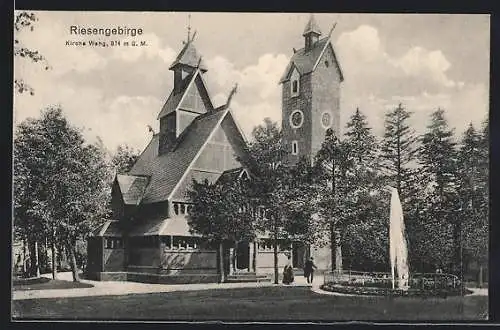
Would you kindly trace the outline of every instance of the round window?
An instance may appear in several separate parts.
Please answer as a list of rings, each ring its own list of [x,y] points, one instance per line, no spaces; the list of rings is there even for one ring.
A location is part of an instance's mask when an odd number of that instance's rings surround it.
[[[322,126],[325,128],[329,128],[331,125],[331,114],[328,112],[324,112],[322,115],[321,120]]]
[[[304,118],[302,111],[298,110],[294,110],[296,111],[293,111],[290,117],[290,125],[295,128],[298,128],[302,126]]]

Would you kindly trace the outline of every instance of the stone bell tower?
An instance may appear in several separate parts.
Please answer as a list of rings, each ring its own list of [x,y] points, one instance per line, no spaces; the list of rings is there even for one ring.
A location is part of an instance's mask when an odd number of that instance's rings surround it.
[[[338,135],[340,127],[340,87],[343,80],[343,75],[331,42],[332,28],[326,37],[320,38],[322,34],[312,14],[303,31],[304,47],[295,51],[280,81],[282,88],[282,126],[285,146],[290,153],[290,163],[295,163],[302,157],[313,160],[325,137],[326,130],[331,127]]]

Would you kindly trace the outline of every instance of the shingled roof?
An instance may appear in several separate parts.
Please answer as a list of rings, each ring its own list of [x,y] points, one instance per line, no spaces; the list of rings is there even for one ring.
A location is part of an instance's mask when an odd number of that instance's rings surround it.
[[[116,177],[124,203],[127,205],[138,205],[140,202],[143,196],[149,181],[149,178],[145,176],[129,175],[118,174]]]
[[[226,115],[229,110],[220,110],[206,113],[195,118],[180,137],[176,147],[170,152],[160,155],[158,153],[158,135],[154,136],[151,142],[140,156],[138,160],[129,172],[130,175],[145,175],[150,176],[150,181],[148,186],[142,199],[142,203],[153,203],[167,200],[200,150],[205,144],[211,134]]]
[[[122,230],[121,232],[119,221],[115,220],[107,220],[102,226],[98,227],[92,231],[92,236],[113,237],[121,237],[122,235]]]
[[[175,66],[180,64],[189,66],[194,67],[199,67],[203,71],[207,71],[206,67],[198,52],[194,46],[192,40],[186,43],[174,62],[172,64],[169,69],[172,70]]]
[[[160,218],[152,219],[139,223],[130,231],[129,236],[143,236],[170,235],[177,236],[200,237],[201,235],[195,233],[191,233],[189,225],[185,216],[175,216],[171,218]]]
[[[168,98],[157,117],[159,119],[177,110],[183,100],[184,96],[192,85],[196,85],[195,86],[203,97],[203,99],[209,111],[213,109],[213,107],[203,77],[200,73],[200,70],[197,70],[191,74],[184,79],[181,86],[179,91],[172,90]]]
[[[318,24],[317,24],[313,14],[311,14],[308,23],[307,23],[303,33],[303,37],[304,36],[310,33],[315,33],[319,35],[321,35],[321,32],[319,28]]]
[[[305,47],[300,49],[295,52],[290,61],[281,79],[280,78],[280,83],[286,82],[289,78],[292,67],[296,67],[300,74],[301,75],[307,74],[313,71],[317,62],[319,58],[324,52],[325,47],[329,47],[328,46],[330,42],[330,37],[326,37],[321,39],[316,42],[311,50],[307,51],[306,52]],[[344,78],[337,59],[336,60],[335,52],[333,52],[335,59],[336,65],[339,71],[340,79],[342,82]]]

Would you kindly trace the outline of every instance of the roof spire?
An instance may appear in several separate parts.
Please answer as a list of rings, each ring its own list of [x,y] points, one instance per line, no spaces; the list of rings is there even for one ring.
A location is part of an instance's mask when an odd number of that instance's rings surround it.
[[[188,44],[191,40],[190,39],[191,23],[190,25],[191,18],[191,14],[188,14],[188,25],[187,29],[188,33],[187,38],[187,42]]]
[[[238,85],[237,82],[231,91],[229,95],[226,103],[226,107],[229,107],[231,101],[234,95],[237,91],[237,87]]]
[[[308,23],[306,25],[304,30],[303,35],[304,36],[311,34],[321,35],[321,32],[313,14],[311,13]]]

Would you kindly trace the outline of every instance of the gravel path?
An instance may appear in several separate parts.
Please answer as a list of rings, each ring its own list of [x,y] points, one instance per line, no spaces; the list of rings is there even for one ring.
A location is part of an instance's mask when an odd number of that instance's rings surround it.
[[[132,282],[112,281],[99,281],[81,280],[81,282],[94,285],[94,287],[87,288],[41,290],[15,291],[12,294],[13,300],[72,297],[137,294],[184,291],[206,290],[215,289],[247,288],[266,287],[275,286],[271,282],[249,283],[224,283],[220,284],[216,283],[202,284],[152,284]],[[318,278],[318,281],[313,285],[307,284],[305,278],[301,276],[295,276],[295,283],[291,286],[311,286],[312,291],[319,294],[336,295],[344,295],[346,294],[335,293],[321,290],[319,287],[322,283],[322,278]],[[474,292],[470,295],[488,296],[488,289],[470,288]],[[63,273],[58,273],[57,279],[71,281],[72,277],[71,271]],[[42,276],[51,278],[51,274],[43,274]]]
[[[49,298],[76,297],[92,296],[117,295],[148,293],[205,290],[216,289],[249,288],[275,286],[271,282],[247,283],[224,283],[220,284],[216,283],[200,284],[153,284],[132,282],[112,281],[99,281],[81,280],[81,282],[94,285],[94,287],[88,288],[61,289],[45,290],[13,291],[13,300]],[[68,273],[58,273],[56,279],[72,281],[72,276],[70,272]],[[291,286],[311,286],[305,282],[305,278],[297,276],[295,283]],[[51,274],[43,274],[42,276],[51,278]],[[320,283],[315,283],[313,286],[319,288]]]

